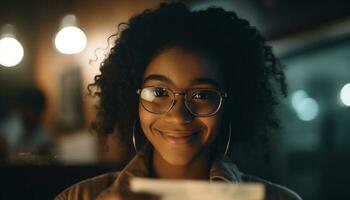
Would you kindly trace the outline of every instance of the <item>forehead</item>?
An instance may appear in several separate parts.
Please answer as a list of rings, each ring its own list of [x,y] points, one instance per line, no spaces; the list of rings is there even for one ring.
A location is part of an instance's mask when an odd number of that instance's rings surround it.
[[[154,57],[146,68],[143,78],[144,80],[148,77],[154,75],[160,75],[170,79],[173,84],[178,88],[186,88],[192,85],[194,80],[202,80],[209,79],[217,82],[219,87],[223,87],[223,82],[222,75],[219,68],[215,62],[208,58],[196,52],[190,50],[186,50],[178,47],[173,47],[164,50]]]

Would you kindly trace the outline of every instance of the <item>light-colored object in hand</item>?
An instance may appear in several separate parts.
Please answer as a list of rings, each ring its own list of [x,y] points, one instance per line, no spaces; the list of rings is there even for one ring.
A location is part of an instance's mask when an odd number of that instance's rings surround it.
[[[247,183],[231,184],[220,182],[216,182],[184,180],[173,180],[138,178],[132,178],[130,184],[131,191],[136,192],[145,192],[154,194],[160,196],[162,200],[211,200],[215,199],[226,200],[263,200],[265,195],[265,188],[263,184],[259,183]]]

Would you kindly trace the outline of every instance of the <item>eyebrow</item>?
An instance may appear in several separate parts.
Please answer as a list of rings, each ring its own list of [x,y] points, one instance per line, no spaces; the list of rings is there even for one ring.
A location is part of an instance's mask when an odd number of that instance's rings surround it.
[[[191,81],[191,85],[200,84],[210,84],[216,87],[216,88],[220,88],[220,84],[215,80],[211,78],[199,78],[195,79]]]
[[[162,75],[156,74],[151,74],[144,79],[143,83],[147,83],[145,82],[152,80],[161,81],[169,84],[173,86],[176,85],[167,77]],[[193,80],[192,80],[190,84],[192,85],[201,84],[209,84],[215,86],[216,88],[220,88],[220,84],[215,80],[211,78],[197,78]]]
[[[174,84],[170,79],[165,76],[157,74],[152,74],[148,76],[144,79],[143,83],[146,83],[148,81],[153,80],[165,82],[169,84],[174,85]]]

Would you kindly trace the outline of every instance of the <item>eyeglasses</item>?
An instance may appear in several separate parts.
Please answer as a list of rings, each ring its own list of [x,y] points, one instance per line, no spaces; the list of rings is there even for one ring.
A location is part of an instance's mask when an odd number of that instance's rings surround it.
[[[150,86],[143,88],[137,90],[137,93],[140,97],[140,101],[143,107],[148,111],[155,114],[164,114],[170,111],[174,106],[176,102],[175,100],[175,96],[184,95],[184,101],[185,105],[189,112],[195,116],[202,117],[206,117],[211,116],[216,114],[220,108],[222,104],[223,99],[227,97],[227,93],[222,93],[217,90],[213,89],[192,89],[188,90],[184,93],[174,92],[169,89],[165,87]]]

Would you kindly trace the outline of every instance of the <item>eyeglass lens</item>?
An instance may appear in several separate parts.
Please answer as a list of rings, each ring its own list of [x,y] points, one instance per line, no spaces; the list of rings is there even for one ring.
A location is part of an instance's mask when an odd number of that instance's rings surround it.
[[[219,92],[215,90],[211,89],[193,89],[195,90],[190,90],[186,93],[185,102],[186,106],[190,111],[192,113],[196,115],[209,115],[213,113],[217,110],[220,105],[221,101],[221,97]],[[169,111],[173,105],[174,100],[175,96],[173,92],[166,88],[158,87],[147,87],[142,89],[140,93],[141,103],[147,111],[154,113],[161,114],[165,113]]]

